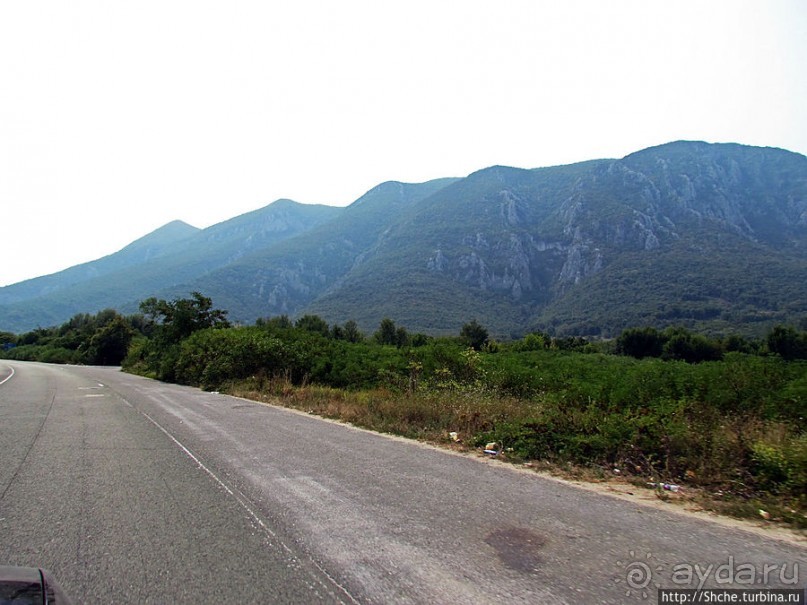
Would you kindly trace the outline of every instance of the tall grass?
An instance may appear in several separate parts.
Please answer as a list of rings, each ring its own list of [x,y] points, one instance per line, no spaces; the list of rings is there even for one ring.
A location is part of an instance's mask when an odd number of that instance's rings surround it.
[[[294,385],[287,374],[281,374],[268,378],[253,377],[230,383],[224,388],[232,394],[253,400],[278,402],[285,406],[332,419],[336,419],[369,429],[408,437],[446,442],[449,432],[455,432],[467,442],[473,442],[479,433],[492,430],[498,423],[508,419],[525,419],[529,417],[531,406],[524,401],[510,396],[500,397],[490,392],[447,389],[420,390],[413,393],[383,387],[359,391],[351,391],[313,384]]]
[[[537,460],[557,466],[580,465],[618,469],[650,481],[671,482],[693,486],[729,501],[733,512],[756,512],[761,507],[779,511],[779,516],[801,526],[807,526],[807,449],[801,379],[805,367],[742,356],[695,366],[680,362],[642,361],[606,356],[545,352],[513,358],[487,359],[487,365],[477,358],[458,363],[454,371],[439,368],[420,380],[415,390],[404,375],[389,377],[386,385],[362,390],[347,390],[305,382],[294,383],[289,372],[254,376],[228,383],[225,390],[243,397],[272,402],[373,430],[445,444],[453,443],[449,433],[456,433],[463,446],[480,447],[494,441],[505,459]]]

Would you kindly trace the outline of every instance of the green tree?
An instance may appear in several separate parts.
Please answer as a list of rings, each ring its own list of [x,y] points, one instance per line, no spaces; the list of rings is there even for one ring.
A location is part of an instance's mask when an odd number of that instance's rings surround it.
[[[380,323],[378,331],[374,334],[374,338],[379,344],[386,345],[398,345],[398,336],[396,327],[394,321],[388,318],[384,318]]]
[[[689,333],[682,330],[672,334],[664,344],[662,356],[665,359],[669,359],[682,360],[691,363],[698,363],[706,361],[715,361],[721,359],[722,353],[718,345],[714,343],[702,335]]]
[[[327,337],[330,333],[330,329],[328,323],[320,317],[316,315],[305,315],[296,320],[295,327],[306,331],[321,334]]]
[[[524,351],[538,351],[547,349],[551,340],[548,336],[540,332],[532,332],[525,335],[521,341],[514,343],[513,350]]]
[[[170,302],[152,297],[140,303],[140,310],[155,323],[155,337],[164,344],[171,344],[179,342],[194,332],[202,329],[214,327],[219,328],[229,327],[229,323],[226,318],[227,311],[212,308],[212,300],[198,292],[193,292],[191,299],[175,299]]]
[[[409,336],[409,345],[412,347],[422,347],[426,345],[431,341],[431,337],[422,333],[416,333]]]
[[[749,341],[748,339],[740,335],[732,334],[723,341],[723,347],[726,352],[738,352],[750,354],[758,352],[758,343]]]
[[[353,320],[349,320],[344,324],[343,329],[344,339],[349,342],[356,343],[362,342],[364,338],[358,327],[357,322]]]
[[[488,341],[489,337],[488,331],[474,319],[463,325],[460,334],[460,338],[463,343],[477,351],[481,350]]]
[[[135,333],[128,323],[123,317],[116,315],[113,319],[97,330],[90,339],[86,357],[88,363],[99,365],[120,365],[127,353],[130,344]]]
[[[407,330],[403,327],[397,327],[395,334],[395,343],[398,348],[402,348],[408,346],[410,342],[410,338]]]
[[[634,357],[639,359],[647,357],[659,357],[662,355],[665,339],[655,328],[649,327],[642,328],[632,328],[624,330],[617,339],[616,346],[616,353]]]
[[[767,346],[770,351],[777,354],[786,360],[803,359],[807,359],[807,333],[803,332],[799,332],[791,326],[775,326],[767,337]]]
[[[256,321],[256,325],[260,327],[273,328],[282,330],[294,328],[294,325],[288,316],[284,314],[266,319],[260,318]]]

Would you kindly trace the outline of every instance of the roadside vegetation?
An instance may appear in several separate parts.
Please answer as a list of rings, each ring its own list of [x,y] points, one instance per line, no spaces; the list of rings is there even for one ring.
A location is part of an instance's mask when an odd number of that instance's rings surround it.
[[[493,449],[498,457],[555,469],[586,469],[587,476],[613,477],[615,473],[638,484],[672,484],[705,496],[700,504],[732,514],[783,521],[807,529],[807,333],[791,327],[777,326],[764,339],[710,338],[679,328],[626,330],[615,340],[597,342],[532,333],[512,342],[494,342],[480,323],[469,321],[455,338],[437,338],[411,333],[390,319],[383,320],[374,334],[363,335],[353,321],[333,326],[316,316],[266,318],[250,326],[232,326],[209,299],[195,292],[190,299],[143,301],[140,314],[125,318],[107,310],[95,316],[78,316],[62,327],[19,335],[0,334],[4,357],[75,363],[122,363],[125,371],[284,405],[371,429],[461,448]]]
[[[63,364],[119,365],[127,354],[129,346],[136,335],[146,335],[150,333],[150,328],[144,321],[143,316],[124,317],[111,308],[95,314],[77,314],[67,322],[58,327],[40,328],[18,335],[7,332],[0,332],[0,358]]]

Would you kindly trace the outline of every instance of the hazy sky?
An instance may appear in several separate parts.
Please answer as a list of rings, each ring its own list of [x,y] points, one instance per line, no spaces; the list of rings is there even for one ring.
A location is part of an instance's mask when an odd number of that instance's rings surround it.
[[[0,286],[104,256],[175,218],[202,228],[286,197],[300,202],[346,205],[385,179],[418,182],[441,176],[462,176],[495,163],[530,168],[625,154],[670,140],[691,139],[781,147],[807,154],[807,4],[804,0],[588,1],[495,0],[317,1],[72,1],[0,0]]]

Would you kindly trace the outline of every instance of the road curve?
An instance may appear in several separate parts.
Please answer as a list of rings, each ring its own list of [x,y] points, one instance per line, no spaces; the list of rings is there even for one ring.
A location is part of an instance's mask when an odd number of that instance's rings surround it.
[[[655,588],[696,588],[703,577],[705,587],[763,587],[803,588],[807,579],[807,550],[797,545],[604,496],[555,481],[277,408],[128,375],[111,368],[57,366],[0,361],[0,379],[17,371],[0,389],[0,563],[49,567],[77,602],[162,603],[218,602],[467,603],[615,603],[656,601]]]

